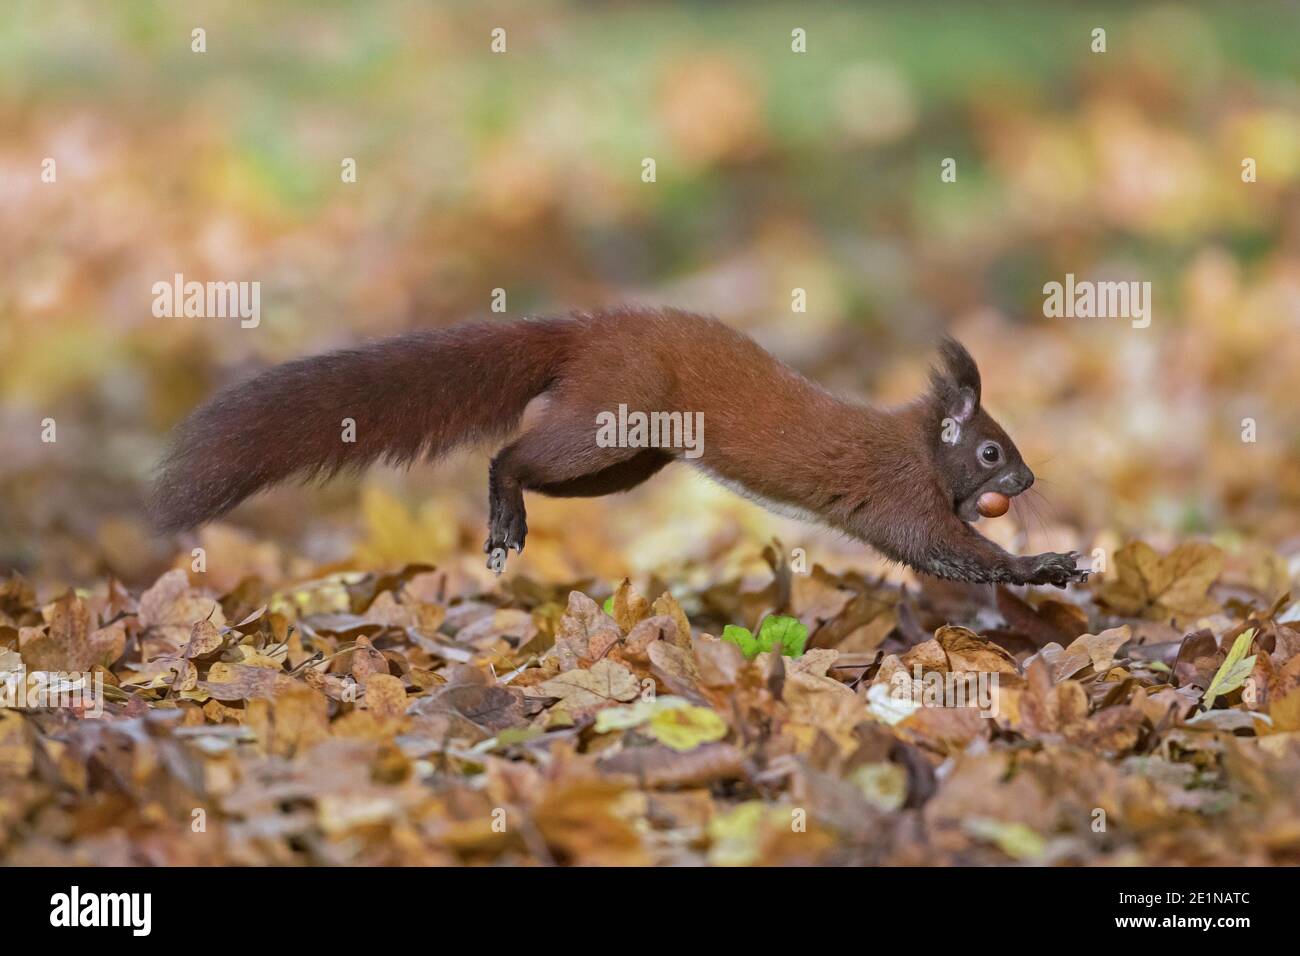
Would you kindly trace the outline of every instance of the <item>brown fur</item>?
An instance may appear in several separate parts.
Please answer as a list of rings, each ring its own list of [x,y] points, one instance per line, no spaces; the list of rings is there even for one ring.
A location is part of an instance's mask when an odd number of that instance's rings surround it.
[[[421,331],[276,366],[221,391],[189,416],[178,428],[156,481],[152,503],[153,518],[161,530],[181,530],[213,519],[262,488],[293,478],[328,477],[344,469],[359,469],[381,459],[394,464],[408,464],[422,458],[435,459],[458,446],[508,436],[530,399],[546,389],[556,369],[562,367],[570,339],[565,321],[536,320],[501,324],[467,324],[443,330]],[[355,443],[343,442],[344,419],[355,420]]]
[[[975,532],[964,519],[981,489],[1017,492],[1034,480],[1003,431],[979,407],[978,371],[964,348],[949,340],[930,394],[902,408],[882,409],[845,403],[780,363],[747,337],[714,320],[679,311],[620,310],[549,319],[477,324],[411,334],[278,366],[218,394],[180,426],[155,488],[154,516],[161,529],[179,530],[216,517],[262,487],[289,479],[358,468],[380,459],[399,464],[438,457],[463,444],[517,436],[495,456],[489,473],[490,525],[486,551],[522,550],[526,531],[523,490],[559,496],[596,496],[632,488],[681,455],[681,449],[599,447],[595,440],[597,415],[626,404],[631,411],[704,413],[702,468],[762,501],[808,513],[875,546],[887,556],[929,573],[966,580],[1061,584],[1080,578],[1071,555],[1012,556]],[[998,441],[1007,459],[994,470],[972,460],[980,441]],[[939,441],[941,423],[952,415],[961,420],[962,439],[956,445]],[[356,443],[341,441],[345,418],[356,421]]]

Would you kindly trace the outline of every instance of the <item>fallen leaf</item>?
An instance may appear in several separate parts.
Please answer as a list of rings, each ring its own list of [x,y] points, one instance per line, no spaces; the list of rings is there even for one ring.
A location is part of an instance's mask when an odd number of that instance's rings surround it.
[[[660,708],[655,712],[644,729],[645,733],[674,750],[685,752],[705,743],[721,740],[728,732],[728,726],[716,712],[708,708],[688,704],[684,706]]]
[[[1247,656],[1256,632],[1252,628],[1245,631],[1236,638],[1225,659],[1211,681],[1205,693],[1202,705],[1205,710],[1209,710],[1217,697],[1231,692],[1241,687],[1250,676],[1254,668],[1255,662],[1255,655]]]
[[[559,698],[574,718],[612,704],[634,700],[640,692],[640,686],[635,676],[623,665],[609,661],[599,661],[589,669],[574,669],[526,690],[526,695]]]
[[[569,594],[568,606],[557,627],[554,646],[561,670],[568,671],[577,668],[581,663],[597,661],[604,657],[612,647],[619,643],[623,635],[616,621],[602,611],[595,601],[579,591],[574,591]]]
[[[1181,623],[1213,612],[1218,605],[1208,597],[1208,590],[1223,569],[1223,556],[1218,548],[1204,543],[1188,541],[1162,557],[1144,542],[1130,542],[1115,552],[1112,572],[1102,576],[1098,595],[1100,600],[1121,614],[1158,619],[1172,618]]]

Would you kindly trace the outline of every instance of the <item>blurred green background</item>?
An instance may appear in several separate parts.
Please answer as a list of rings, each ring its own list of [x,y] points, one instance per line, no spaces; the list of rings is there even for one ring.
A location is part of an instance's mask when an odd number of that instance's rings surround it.
[[[985,399],[1040,476],[1048,507],[991,523],[986,531],[1013,547],[1082,546],[1203,533],[1300,552],[1300,70],[1297,5],[697,3],[495,2],[19,2],[0,23],[0,565],[57,585],[110,574],[146,583],[194,541],[154,539],[140,516],[141,495],[168,428],[218,386],[266,364],[400,330],[488,315],[493,288],[506,289],[509,316],[631,302],[707,311],[744,328],[792,365],[845,394],[889,402],[920,389],[933,340],[945,329],[963,338],[983,366]],[[301,575],[324,565],[481,560],[486,456],[468,455],[438,467],[262,496],[199,541],[223,554],[224,577]],[[774,532],[821,560],[867,564],[865,550],[814,528],[774,519],[681,468],[618,500],[531,503],[526,571],[545,577],[655,569],[759,546]],[[1152,282],[1152,327],[1134,330],[1125,319],[1044,319],[1042,286],[1065,276]],[[154,318],[151,286],[180,272],[188,279],[261,281],[262,322],[255,330],[228,319]],[[341,182],[340,162],[356,159],[357,183]],[[641,182],[642,158],[656,159],[657,182]],[[791,312],[792,289],[806,289],[807,313]],[[940,182],[940,162],[956,159],[957,181]],[[506,29],[507,53],[489,50],[495,27]],[[44,158],[57,160],[57,182],[40,181]],[[1257,161],[1258,182],[1242,182],[1243,158]],[[1106,29],[1106,53],[1090,52],[1095,27]],[[807,53],[791,52],[793,29],[806,30]],[[57,442],[41,442],[43,419],[56,419]],[[191,52],[193,28],[206,30],[206,53]],[[1258,441],[1242,442],[1244,418],[1255,419]]]

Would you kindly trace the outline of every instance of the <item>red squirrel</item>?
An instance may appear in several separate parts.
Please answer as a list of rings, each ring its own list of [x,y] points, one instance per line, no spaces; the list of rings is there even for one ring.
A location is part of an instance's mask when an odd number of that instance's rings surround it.
[[[995,502],[1027,490],[1035,478],[1002,428],[981,407],[981,378],[974,359],[955,339],[945,339],[926,394],[898,408],[879,408],[842,401],[772,357],[748,337],[716,320],[682,311],[626,309],[417,331],[276,366],[219,392],[179,426],[157,477],[151,510],[160,530],[182,530],[218,517],[261,488],[295,477],[325,476],[384,460],[395,465],[440,457],[459,445],[498,442],[489,470],[489,566],[500,571],[508,548],[522,552],[527,532],[523,491],[563,497],[600,496],[633,488],[676,459],[688,460],[761,503],[813,517],[871,545],[886,556],[923,573],[958,581],[1064,585],[1087,578],[1073,553],[1013,556],[974,530],[982,495]],[[621,406],[644,413],[677,412],[695,416],[707,429],[699,448],[625,447],[597,440],[599,427]]]

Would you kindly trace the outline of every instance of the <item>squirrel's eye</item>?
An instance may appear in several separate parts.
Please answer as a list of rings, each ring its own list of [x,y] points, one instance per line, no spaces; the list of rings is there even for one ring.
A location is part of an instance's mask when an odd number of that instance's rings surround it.
[[[979,452],[980,456],[984,463],[989,464],[996,464],[1001,458],[1001,449],[995,442],[988,442],[981,446]]]

